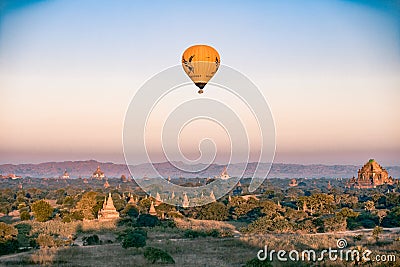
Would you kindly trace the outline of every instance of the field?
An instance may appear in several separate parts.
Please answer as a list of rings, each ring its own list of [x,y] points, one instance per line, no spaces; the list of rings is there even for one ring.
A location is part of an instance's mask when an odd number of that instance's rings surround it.
[[[349,247],[360,246],[367,247],[376,254],[380,253],[393,254],[399,259],[400,243],[400,229],[385,230],[382,234],[378,244],[371,236],[371,231],[348,231],[344,233],[328,234],[312,234],[298,235],[294,234],[242,235],[238,237],[209,237],[187,238],[183,236],[186,229],[202,230],[212,228],[229,231],[233,234],[236,230],[235,226],[227,222],[222,222],[202,220],[185,220],[179,219],[177,223],[178,228],[170,228],[156,227],[148,230],[147,246],[160,248],[169,253],[175,259],[176,265],[163,264],[162,266],[245,266],[246,262],[256,257],[258,251],[267,244],[269,249],[301,250],[312,249],[319,251],[329,247],[336,248],[336,241],[340,238],[346,238]],[[81,230],[77,235],[76,242],[79,246],[73,246],[53,248],[44,248],[0,257],[0,266],[37,266],[38,264],[64,266],[159,266],[159,264],[150,264],[143,256],[143,248],[122,248],[115,238],[119,230],[115,228],[99,227],[95,228],[86,223],[85,230]],[[90,233],[96,233],[104,243],[100,245],[82,246],[77,242]],[[302,263],[289,261],[285,263],[274,260],[273,266],[308,266],[309,262]],[[324,266],[353,266],[355,262],[347,262],[339,261],[333,262],[325,261]],[[390,265],[382,265],[376,264],[372,266],[399,266],[398,260]]]

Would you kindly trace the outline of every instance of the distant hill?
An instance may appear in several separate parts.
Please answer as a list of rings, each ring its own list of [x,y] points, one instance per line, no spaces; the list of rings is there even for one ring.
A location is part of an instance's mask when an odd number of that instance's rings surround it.
[[[122,175],[128,176],[129,172],[126,164],[116,164],[109,162],[100,162],[93,160],[77,161],[49,162],[37,164],[6,164],[0,165],[0,174],[5,175],[12,173],[25,177],[58,177],[62,175],[65,169],[69,172],[71,178],[88,177],[96,170],[97,166],[101,167],[107,177],[115,177],[119,178]],[[310,165],[292,164],[274,163],[268,176],[271,178],[296,178],[300,177],[315,178],[319,178],[323,177],[330,178],[349,178],[357,175],[357,171],[362,166],[348,165],[328,165],[316,164]],[[171,163],[166,162],[164,163],[158,163],[154,164],[162,176],[181,177],[189,178],[194,177],[213,177],[221,172],[224,166],[223,165],[213,164],[205,170],[197,173],[186,173],[175,168]],[[150,164],[140,164],[132,167],[136,176],[142,177],[152,173]],[[243,163],[230,164],[228,171],[231,176],[239,175]],[[388,166],[385,167],[391,176],[395,178],[400,178],[400,166]],[[248,177],[252,169],[253,171],[257,163],[250,163],[244,176]],[[260,163],[259,168],[266,170],[270,164]]]

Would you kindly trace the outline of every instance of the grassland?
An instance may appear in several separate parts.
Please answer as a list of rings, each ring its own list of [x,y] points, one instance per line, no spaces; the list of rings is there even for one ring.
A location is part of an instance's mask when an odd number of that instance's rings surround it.
[[[194,220],[177,220],[177,228],[169,228],[157,227],[148,229],[148,235],[147,246],[157,247],[166,251],[175,259],[176,265],[168,265],[164,264],[161,266],[244,266],[246,262],[256,257],[258,250],[267,244],[270,249],[300,250],[313,249],[317,251],[330,247],[335,248],[337,239],[346,238],[349,248],[358,246],[367,247],[375,253],[390,253],[397,256],[397,262],[389,264],[372,264],[372,266],[400,266],[400,243],[398,231],[384,231],[378,242],[372,237],[370,232],[351,232],[336,234],[309,234],[302,235],[290,234],[244,235],[237,237],[214,237],[184,238],[185,229],[203,230],[213,228],[222,231],[236,231],[235,225],[225,222]],[[119,230],[111,227],[94,227],[87,224],[77,234],[76,241],[80,241],[84,235],[97,233],[102,241],[102,245],[90,246],[73,246],[54,248],[47,248],[0,257],[0,266],[36,266],[40,265],[59,266],[158,266],[149,264],[143,256],[143,248],[133,248],[123,249],[115,238]],[[305,262],[283,262],[274,261],[273,266],[321,266],[354,266],[354,262],[321,262],[317,263]]]

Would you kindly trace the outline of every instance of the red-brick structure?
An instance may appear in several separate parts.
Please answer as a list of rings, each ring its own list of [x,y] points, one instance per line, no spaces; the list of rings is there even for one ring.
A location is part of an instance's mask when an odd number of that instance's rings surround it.
[[[389,177],[388,172],[382,167],[373,159],[370,159],[362,168],[358,170],[358,176],[356,180],[354,177],[349,182],[356,188],[374,188],[378,186],[386,184],[393,185],[394,181],[392,177]]]

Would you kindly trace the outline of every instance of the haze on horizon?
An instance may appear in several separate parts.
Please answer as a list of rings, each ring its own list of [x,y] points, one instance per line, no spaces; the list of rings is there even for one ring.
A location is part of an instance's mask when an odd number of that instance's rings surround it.
[[[181,53],[190,45],[200,43],[210,44],[220,52],[222,64],[233,67],[249,77],[262,91],[268,101],[275,119],[277,148],[275,162],[311,164],[362,164],[372,157],[383,165],[400,165],[400,5],[395,1],[326,1],[314,0],[298,2],[288,1],[203,1],[207,11],[204,16],[197,3],[176,1],[84,1],[51,0],[45,1],[5,0],[0,9],[0,163],[34,163],[54,161],[95,159],[101,161],[123,163],[122,131],[125,112],[135,92],[147,79],[166,68],[180,63]],[[195,155],[198,151],[191,148],[191,142],[185,141],[182,146],[187,153]],[[187,136],[192,137],[199,131],[198,127],[187,128]],[[216,131],[210,127],[210,133]]]

